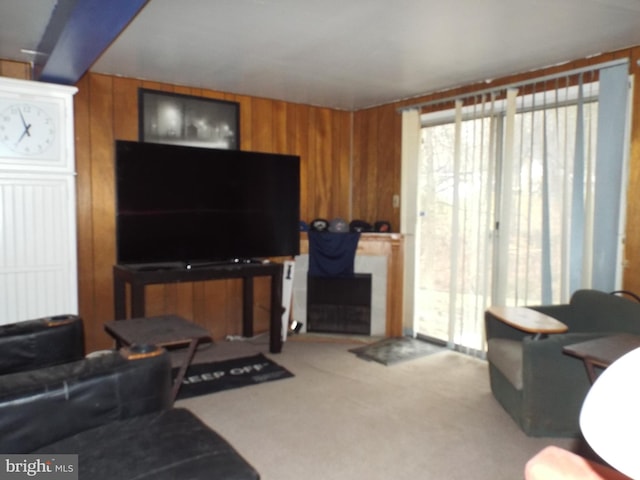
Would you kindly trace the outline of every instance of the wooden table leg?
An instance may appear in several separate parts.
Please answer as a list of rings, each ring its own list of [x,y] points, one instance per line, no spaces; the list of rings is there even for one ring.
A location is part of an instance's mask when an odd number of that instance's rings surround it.
[[[175,401],[187,370],[190,365],[196,350],[199,340],[198,338],[193,338],[190,342],[188,348],[187,353],[179,370],[174,382],[172,390],[172,398],[175,403]]]
[[[243,277],[243,301],[242,324],[242,333],[243,337],[249,338],[253,337],[253,324],[254,320],[253,315],[254,287],[253,277]]]
[[[271,310],[270,315],[270,353],[280,353],[282,349],[282,316],[283,312],[282,301],[282,280],[280,274],[276,275],[275,274],[271,276],[271,297],[270,306]]]
[[[593,360],[589,358],[584,358],[583,360],[589,379],[592,385],[597,379],[598,375],[595,368],[598,367],[602,369],[606,369],[608,365]]]
[[[121,320],[126,319],[126,286],[124,281],[116,275],[114,274],[113,282],[114,294],[114,310],[115,320]]]
[[[131,303],[131,318],[140,318],[145,317],[145,308],[146,304],[145,291],[145,284],[133,281],[130,285]]]

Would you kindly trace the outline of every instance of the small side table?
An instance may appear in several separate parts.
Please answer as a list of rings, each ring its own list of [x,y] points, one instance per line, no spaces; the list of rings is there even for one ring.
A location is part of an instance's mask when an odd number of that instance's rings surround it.
[[[568,331],[568,326],[553,317],[532,309],[524,307],[514,307],[492,306],[487,310],[497,318],[504,323],[525,332],[534,334],[534,339],[537,340],[548,334],[561,333]]]
[[[135,344],[150,344],[169,349],[169,348],[188,347],[187,353],[181,365],[173,385],[172,396],[175,401],[186,372],[193,358],[196,349],[199,344],[213,341],[207,330],[181,317],[174,315],[167,315],[163,316],[140,318],[125,320],[118,320],[105,323],[104,327],[106,332],[115,339],[118,346],[129,346]]]
[[[606,368],[623,355],[637,348],[640,348],[640,336],[631,334],[618,334],[599,338],[565,346],[563,352],[583,360],[590,382],[594,383],[597,377],[595,367]]]

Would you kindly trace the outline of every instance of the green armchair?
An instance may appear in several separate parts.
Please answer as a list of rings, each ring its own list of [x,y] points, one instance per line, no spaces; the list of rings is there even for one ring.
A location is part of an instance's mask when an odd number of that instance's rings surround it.
[[[485,322],[490,382],[493,395],[528,436],[575,437],[580,436],[579,413],[590,384],[583,362],[576,358],[563,353],[564,346],[616,333],[630,333],[640,335],[640,303],[624,297],[593,290],[577,290],[568,304],[528,307],[558,319],[569,327],[566,333],[552,334],[537,340],[531,335],[505,324],[489,312],[485,312]]]

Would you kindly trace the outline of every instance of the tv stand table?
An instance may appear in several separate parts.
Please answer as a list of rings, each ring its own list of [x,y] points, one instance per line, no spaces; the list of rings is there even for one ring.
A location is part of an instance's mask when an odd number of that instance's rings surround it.
[[[241,278],[243,286],[243,302],[242,327],[243,337],[253,337],[253,298],[254,294],[253,283],[254,277],[267,276],[271,278],[270,353],[280,353],[282,348],[282,307],[281,303],[283,266],[279,263],[245,263],[241,264],[224,264],[188,269],[179,267],[153,270],[137,268],[133,266],[113,265],[114,308],[116,321],[127,319],[126,291],[127,283],[130,287],[130,318],[145,318],[145,286],[153,284],[163,284],[181,282],[194,282],[221,279]]]

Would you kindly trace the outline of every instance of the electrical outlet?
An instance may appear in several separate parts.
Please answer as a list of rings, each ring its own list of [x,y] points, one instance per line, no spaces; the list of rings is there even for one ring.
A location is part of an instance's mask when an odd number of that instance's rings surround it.
[[[393,196],[392,205],[393,203],[393,208],[399,208],[400,204],[400,197],[398,194],[394,194]]]

